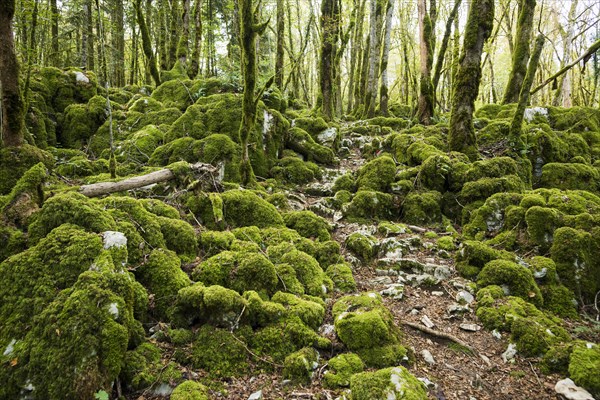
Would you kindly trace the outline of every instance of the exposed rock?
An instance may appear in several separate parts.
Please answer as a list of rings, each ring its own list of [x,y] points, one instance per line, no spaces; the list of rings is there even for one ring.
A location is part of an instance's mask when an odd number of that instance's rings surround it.
[[[555,386],[555,391],[560,395],[564,396],[565,399],[570,400],[594,400],[594,398],[589,392],[582,388],[577,386],[571,379],[567,378],[557,382]]]

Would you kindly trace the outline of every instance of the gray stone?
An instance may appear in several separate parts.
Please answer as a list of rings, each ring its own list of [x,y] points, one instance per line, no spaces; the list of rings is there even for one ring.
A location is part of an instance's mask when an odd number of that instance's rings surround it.
[[[263,395],[262,390],[259,390],[259,391],[252,393],[248,398],[248,400],[261,400],[263,399]]]
[[[509,343],[507,350],[503,353],[502,354],[502,358],[505,363],[510,361],[514,359],[514,358],[517,353],[516,345],[513,343]]]
[[[393,284],[388,287],[380,292],[381,296],[388,296],[398,300],[403,298],[404,285],[402,284]]]
[[[594,400],[594,398],[589,392],[582,388],[577,386],[571,379],[567,378],[557,382],[555,386],[555,391],[569,400]]]
[[[434,365],[435,363],[435,361],[432,355],[429,350],[425,349],[421,351],[421,354],[425,362],[430,365]]]
[[[472,332],[476,332],[480,330],[481,328],[482,327],[476,324],[460,324],[459,327],[460,328],[463,330]]]
[[[462,290],[457,293],[456,297],[456,301],[461,304],[472,304],[475,299],[473,295],[467,291],[466,290]]]

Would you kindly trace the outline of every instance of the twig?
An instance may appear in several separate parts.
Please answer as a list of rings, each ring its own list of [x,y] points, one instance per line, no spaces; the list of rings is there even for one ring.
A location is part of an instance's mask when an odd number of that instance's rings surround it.
[[[279,364],[278,364],[267,359],[259,356],[249,349],[246,344],[235,335],[235,334],[231,333],[231,336],[242,345],[247,352],[254,357],[264,362],[272,365],[278,368],[283,368],[283,365]]]
[[[412,328],[428,334],[432,336],[452,341],[466,348],[474,354],[478,354],[478,351],[473,347],[468,344],[462,340],[450,334],[445,333],[437,331],[415,323],[406,321],[401,321],[401,324],[408,326]]]
[[[531,369],[534,374],[539,385],[543,387],[543,385],[539,378],[539,377],[535,371],[531,362],[529,360],[528,362],[529,364]]]

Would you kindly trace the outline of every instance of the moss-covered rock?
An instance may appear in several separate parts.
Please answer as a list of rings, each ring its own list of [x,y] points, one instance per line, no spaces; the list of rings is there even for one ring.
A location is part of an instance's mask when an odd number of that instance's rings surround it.
[[[209,400],[208,394],[208,390],[205,386],[198,382],[187,380],[180,384],[175,388],[171,394],[170,399],[173,400]]]
[[[136,277],[148,290],[154,297],[154,312],[157,317],[165,321],[169,313],[169,309],[177,297],[179,290],[192,284],[188,277],[180,268],[180,261],[176,254],[167,250],[156,249],[151,252],[148,261],[136,270]]]
[[[108,115],[106,98],[101,96],[93,96],[87,104],[70,104],[64,111],[64,118],[57,136],[58,140],[63,147],[73,148],[77,148],[81,147],[83,142],[90,138],[107,119]],[[118,104],[114,104],[115,108],[118,108]]]
[[[230,377],[243,375],[249,371],[248,355],[247,348],[246,336],[252,335],[250,327],[244,327],[236,331],[231,332],[230,330],[218,328],[210,325],[204,325],[198,330],[196,340],[193,346],[193,352],[191,356],[191,363],[193,367],[203,369],[212,375],[218,377]]]
[[[404,200],[402,207],[403,222],[404,221],[411,224],[425,225],[441,223],[442,219],[441,204],[442,200],[442,196],[439,192],[433,191],[428,192],[413,192],[408,194]]]
[[[292,382],[297,383],[307,384],[311,382],[314,371],[318,365],[319,355],[317,351],[313,348],[307,347],[291,354],[285,358],[283,371],[282,372],[284,378],[292,380]]]
[[[392,195],[385,193],[372,191],[360,190],[353,196],[352,200],[343,210],[345,216],[352,219],[383,219],[388,220],[392,219],[397,212],[397,208],[394,203],[394,199]]]
[[[464,241],[456,255],[457,265],[457,269],[464,277],[474,278],[485,265],[491,261],[500,259],[502,260],[515,261],[515,255],[509,252],[501,250],[497,250],[484,243],[477,241]]]
[[[284,214],[284,220],[287,227],[297,231],[301,236],[308,238],[314,238],[324,242],[331,239],[330,231],[333,229],[328,222],[323,218],[310,211],[296,211]]]
[[[291,293],[277,292],[272,298],[273,302],[284,306],[288,313],[296,316],[305,324],[315,330],[322,324],[324,318],[325,312],[323,305],[318,302],[319,300],[305,296],[306,298],[301,298]]]
[[[350,235],[346,238],[345,243],[346,247],[355,255],[365,262],[370,262],[377,255],[378,247],[378,243],[376,238],[370,235],[364,234],[359,232],[355,232]]]
[[[199,246],[206,257],[210,257],[215,255],[223,251],[230,249],[233,242],[236,238],[231,232],[227,231],[205,231],[200,233],[198,238]]]
[[[248,190],[229,190],[220,195],[215,193],[207,194],[201,194],[189,198],[187,204],[190,209],[202,223],[210,229],[217,228],[222,228],[225,226],[233,227],[254,226],[261,228],[265,228],[271,226],[284,226],[283,219],[274,206],[254,193]]]
[[[568,190],[588,190],[593,192],[597,192],[600,181],[600,173],[597,168],[589,165],[578,163],[548,163],[543,166],[542,171],[540,186],[550,188],[556,188]]]
[[[324,372],[323,381],[324,386],[333,389],[350,386],[350,380],[353,375],[364,371],[365,366],[359,356],[353,353],[344,353],[330,359],[328,362],[329,369]]]
[[[596,396],[600,395],[600,378],[596,372],[600,369],[600,347],[598,344],[578,342],[574,345],[570,356],[568,369],[570,377],[578,385],[589,391],[592,395]]]
[[[198,265],[194,270],[191,277],[196,281],[200,281],[207,285],[220,285],[234,290],[241,294],[246,291],[253,290],[268,296],[272,295],[275,291],[278,281],[276,270],[273,264],[263,255],[259,253],[240,251],[224,251],[212,257]]]
[[[478,276],[478,285],[482,287],[493,285],[503,286],[507,288],[510,295],[519,297],[534,304],[539,307],[543,304],[543,299],[539,288],[535,282],[532,271],[526,267],[510,261],[504,260],[493,260],[486,264]]]
[[[327,276],[333,281],[335,290],[344,293],[351,292],[357,289],[356,283],[353,276],[351,267],[346,263],[339,264],[334,264],[327,267],[326,272]]]
[[[271,174],[274,178],[282,181],[283,182],[294,184],[306,184],[316,179],[320,179],[322,174],[319,167],[315,163],[309,162],[305,162],[297,157],[285,157],[277,161],[276,165],[271,170]]]
[[[409,400],[424,400],[428,398],[427,392],[423,383],[415,377],[403,366],[383,369],[373,372],[364,372],[353,375],[350,382],[350,387],[353,400],[382,400],[391,398]]]
[[[324,297],[333,290],[333,283],[320,266],[318,262],[313,257],[308,254],[290,247],[286,244],[282,244],[280,250],[283,250],[278,258],[276,246],[268,247],[269,258],[274,262],[278,264],[288,264],[295,270],[297,279],[304,287],[306,294],[319,297]]]
[[[11,192],[17,182],[30,168],[39,163],[43,163],[46,168],[51,169],[54,165],[54,159],[51,154],[34,146],[27,144],[17,147],[4,147],[0,149],[0,195],[5,195]]]
[[[325,146],[316,143],[309,133],[302,129],[294,126],[293,128],[289,129],[287,133],[285,142],[287,147],[304,156],[306,160],[313,161],[324,164],[331,165],[335,163],[335,156],[332,150]]]
[[[386,192],[395,178],[396,172],[396,166],[394,160],[388,156],[382,156],[370,161],[359,169],[356,184],[358,190],[371,190],[383,192]]]

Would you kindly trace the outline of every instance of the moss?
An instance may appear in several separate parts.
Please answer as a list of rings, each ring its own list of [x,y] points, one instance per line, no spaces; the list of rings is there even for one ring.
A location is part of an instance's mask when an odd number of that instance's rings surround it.
[[[235,237],[231,232],[227,231],[222,232],[216,231],[206,231],[200,233],[198,238],[199,246],[203,252],[206,257],[210,257],[215,255],[223,251],[230,249]]]
[[[200,221],[209,229],[217,228],[226,225],[230,227],[255,226],[261,228],[265,228],[271,226],[284,226],[283,219],[274,206],[250,191],[246,190],[230,190],[218,195],[212,196],[212,200],[208,195],[197,195],[188,199],[187,205]],[[222,212],[222,220],[221,222],[219,212]],[[218,203],[221,203],[221,208]]]
[[[550,347],[543,357],[540,369],[544,374],[559,373],[562,375],[567,375],[570,355],[573,347],[572,343],[560,343]]]
[[[284,220],[287,227],[295,230],[302,236],[308,238],[314,238],[323,241],[327,241],[331,239],[330,231],[332,230],[330,224],[323,218],[318,216],[311,211],[294,211],[296,212],[291,212],[284,215]]]
[[[185,262],[190,262],[194,260],[198,251],[195,232],[191,225],[184,221],[158,216],[157,220],[160,225],[161,232],[165,240],[166,246],[169,249],[176,252],[179,257]]]
[[[600,348],[597,344],[577,342],[574,346],[569,359],[569,365],[568,369],[570,377],[577,385],[581,386],[590,392],[594,396],[600,395],[600,378],[597,373],[600,368]]]
[[[283,182],[294,184],[305,184],[317,179],[321,179],[321,172],[318,166],[311,162],[305,162],[296,157],[285,157],[277,161],[276,166],[271,169],[271,175],[275,178]]]
[[[373,190],[382,192],[386,192],[395,178],[396,172],[396,165],[392,158],[387,156],[383,156],[374,159],[363,166],[359,169],[356,183],[358,190]]]
[[[250,327],[243,328],[239,331],[233,332],[208,325],[204,325],[198,330],[196,340],[192,348],[191,362],[194,368],[201,368],[208,372],[213,376],[220,377],[226,377],[241,376],[249,371],[248,354],[246,349],[245,336],[249,334]]]
[[[138,163],[147,163],[155,150],[162,143],[164,134],[160,129],[153,125],[148,125],[131,135],[128,139],[117,144],[115,150],[115,156],[119,162],[127,162],[132,161]]]
[[[448,251],[452,251],[456,250],[456,246],[454,242],[454,238],[451,236],[444,236],[437,239],[437,240],[436,244],[439,249]]]
[[[598,233],[598,229],[594,228],[591,232],[587,232],[567,227],[558,228],[554,233],[554,239],[551,251],[551,257],[556,263],[557,271],[562,283],[585,301],[592,301],[595,295],[600,289],[600,270],[597,266],[596,256],[599,246],[595,238]]]
[[[540,184],[541,187],[555,188],[573,190],[587,190],[597,192],[600,181],[600,173],[597,168],[588,165],[577,163],[548,163],[543,166]]]
[[[256,244],[262,243],[262,238],[261,231],[258,227],[254,226],[249,226],[245,227],[237,228],[231,231],[232,233],[238,240],[252,242]]]
[[[298,280],[297,275],[295,269],[291,265],[286,263],[282,264],[280,263],[275,264],[275,269],[277,273],[278,279],[278,283],[276,289],[279,291],[284,291],[295,294],[299,295],[303,295],[305,291],[303,284]]]
[[[358,355],[351,353],[345,353],[334,357],[329,360],[328,363],[329,368],[323,376],[323,384],[325,387],[333,389],[350,386],[350,380],[353,375],[364,371],[364,364]]]
[[[314,256],[319,263],[322,268],[326,268],[330,266],[344,261],[343,257],[340,253],[341,248],[339,243],[335,241],[331,240],[323,242],[315,242],[315,249]],[[310,253],[307,249],[304,251]]]
[[[168,377],[173,375],[173,373],[177,374],[173,369],[174,365],[170,364],[163,366],[161,362],[161,351],[157,346],[146,341],[133,350],[127,351],[123,368],[121,373],[124,384],[128,387],[136,391],[146,389],[157,383],[169,381]]]
[[[393,218],[396,208],[394,204],[393,196],[389,194],[380,192],[360,190],[356,193],[351,201],[343,211],[345,216],[349,218],[360,219],[384,219],[388,220]]]
[[[191,81],[188,79],[175,79],[175,77],[181,75],[179,74],[175,73],[168,76],[173,79],[165,81],[152,92],[151,98],[159,102],[168,108],[173,107],[177,108],[183,111],[197,99],[197,93],[201,86],[201,82],[197,81]]]
[[[544,300],[544,309],[550,311],[554,314],[560,317],[565,318],[577,319],[579,317],[577,311],[577,303],[573,291],[562,285],[558,284],[541,285],[540,287]]]
[[[529,208],[525,214],[525,220],[527,224],[527,232],[531,241],[541,247],[542,251],[547,251],[551,245],[553,240],[553,235],[556,228],[561,225],[562,214],[558,210],[550,208],[535,206]]]
[[[543,299],[539,288],[535,282],[532,272],[526,267],[507,260],[493,260],[486,264],[479,274],[477,284],[482,287],[490,285],[506,285],[509,289],[510,295],[519,297],[534,304],[539,307],[543,304]]]
[[[278,282],[276,271],[274,265],[264,256],[261,253],[225,251],[214,256],[203,262],[193,271],[192,276],[194,280],[203,282],[207,285],[221,285],[232,289],[241,294],[248,290],[253,290],[265,295],[272,295]]]
[[[348,264],[344,263],[338,264],[331,265],[327,268],[326,273],[333,282],[335,290],[339,291],[343,293],[351,292],[355,291],[357,287],[354,278],[352,274],[352,270]]]
[[[345,241],[345,244],[348,250],[365,262],[369,262],[373,260],[377,255],[378,247],[377,239],[372,236],[357,232],[355,232],[348,236]]]
[[[41,162],[50,170],[54,165],[54,158],[47,152],[31,145],[25,144],[20,147],[4,147],[0,149],[0,195],[5,195],[11,192],[19,179],[33,166]]]
[[[291,293],[277,292],[272,298],[273,302],[283,305],[288,312],[288,313],[296,316],[305,324],[314,330],[318,329],[321,325],[323,321],[325,313],[324,307],[319,303],[306,299],[301,298]]]
[[[291,354],[285,358],[283,371],[282,372],[284,378],[289,379],[293,382],[299,384],[308,384],[312,381],[313,372],[318,365],[319,355],[315,349],[307,347]]]
[[[428,398],[427,392],[424,385],[405,368],[401,366],[383,369],[373,372],[364,372],[353,375],[350,381],[350,387],[353,400],[363,400],[384,399],[391,398],[407,400],[423,400]]]
[[[168,334],[169,341],[176,346],[180,346],[190,344],[193,340],[195,336],[191,330],[185,329],[169,329]]]
[[[187,380],[180,384],[175,388],[171,394],[170,399],[173,400],[208,400],[208,389],[202,384],[198,382]]]
[[[91,137],[106,120],[108,116],[106,108],[106,98],[99,96],[95,96],[86,104],[70,104],[64,111],[64,120],[62,121],[61,128],[58,133],[58,140],[63,147],[76,148],[81,147],[83,143]],[[115,108],[118,108],[118,104],[114,104]]]
[[[267,326],[272,323],[276,323],[287,316],[287,311],[285,306],[279,303],[272,301],[264,301],[256,291],[246,291],[243,296],[247,303],[247,312],[242,321],[245,323],[249,323],[254,329]]]
[[[383,221],[378,224],[377,228],[377,232],[385,237],[393,236],[402,234],[406,233],[410,233],[410,229],[404,224],[395,223]]]
[[[427,192],[414,192],[407,195],[402,206],[403,208],[403,220],[409,224],[425,225],[441,223],[442,217],[441,206],[442,196],[439,192],[433,191]]]
[[[324,119],[320,117],[315,118],[307,117],[302,118],[296,118],[293,125],[308,132],[316,141],[316,136],[324,130],[325,130],[329,127],[327,123]]]
[[[298,281],[303,285],[307,294],[319,297],[323,297],[333,289],[333,282],[327,276],[314,258],[304,252],[296,250],[292,248],[285,252],[277,263],[289,264],[295,270]],[[268,250],[270,259],[272,246]]]
[[[178,210],[174,207],[160,200],[154,199],[140,199],[139,201],[142,206],[148,211],[158,216],[173,219],[180,219],[180,214]]]
[[[25,250],[26,246],[26,237],[24,233],[20,230],[9,226],[8,225],[0,224],[0,242],[4,243],[4,246],[0,250],[0,263],[12,255],[19,253]]]
[[[304,156],[306,160],[313,161],[324,164],[331,165],[335,164],[335,156],[332,150],[329,148],[316,143],[309,133],[298,127],[294,127],[290,129],[289,128],[286,139],[286,146]]]
[[[472,273],[466,274],[463,276],[475,277],[484,266],[490,261],[499,259],[503,260],[514,261],[515,257],[512,253],[501,250],[497,250],[479,241],[465,241],[457,254],[456,259],[458,262],[457,268],[461,269],[467,266],[473,267]]]
[[[517,175],[507,175],[507,176],[496,178],[482,178],[475,181],[465,183],[461,191],[459,196],[463,204],[473,202],[479,200],[484,200],[496,193],[503,193],[507,192],[522,193],[526,187],[523,182]]]
[[[332,192],[337,192],[342,190],[350,192],[356,192],[356,186],[355,181],[351,173],[346,173],[335,180],[334,184],[332,188]]]

